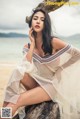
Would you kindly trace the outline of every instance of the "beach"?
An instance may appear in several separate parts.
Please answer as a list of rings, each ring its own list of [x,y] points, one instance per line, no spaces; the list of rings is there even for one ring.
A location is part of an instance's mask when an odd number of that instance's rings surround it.
[[[12,73],[12,72],[16,65],[18,63],[22,60],[23,56],[23,48],[26,43],[29,42],[28,38],[0,38],[0,106],[1,108],[4,96],[4,92],[8,81]]]
[[[12,72],[16,65],[18,63],[22,60],[23,56],[23,49],[24,45],[28,43],[29,41],[29,39],[27,38],[14,38],[16,39],[12,38],[0,38],[0,106],[1,108],[4,96],[4,92],[8,81],[12,73]],[[76,39],[77,38],[73,38],[75,39],[67,40],[66,41],[80,49],[80,45],[79,41],[80,43],[80,38]]]
[[[11,74],[16,64],[17,63],[11,62],[7,63],[9,62],[0,62],[0,107],[2,107],[2,104],[4,96],[4,92],[8,81],[10,76],[11,76]]]

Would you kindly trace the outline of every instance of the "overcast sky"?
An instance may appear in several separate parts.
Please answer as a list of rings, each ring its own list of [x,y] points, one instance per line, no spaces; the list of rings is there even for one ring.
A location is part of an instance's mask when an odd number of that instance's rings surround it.
[[[12,31],[13,32],[28,33],[28,26],[25,22],[25,20],[26,16],[27,16],[31,15],[32,11],[32,9],[36,7],[42,0],[0,0],[0,32],[8,32]],[[54,12],[49,13],[49,14],[51,18],[52,23],[52,27],[54,30],[54,26],[56,31],[59,35],[67,36],[80,33],[80,4],[80,0],[72,0],[73,3],[75,1],[79,2],[79,4],[75,6],[74,4],[74,6],[70,5],[69,7],[69,5],[65,5]]]

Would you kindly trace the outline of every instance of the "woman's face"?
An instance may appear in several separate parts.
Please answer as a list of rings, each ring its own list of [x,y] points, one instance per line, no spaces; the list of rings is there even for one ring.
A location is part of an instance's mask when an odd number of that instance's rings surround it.
[[[39,11],[40,12],[35,13],[32,19],[32,27],[35,32],[37,32],[37,33],[42,31],[44,27],[44,21],[45,17],[43,13]]]

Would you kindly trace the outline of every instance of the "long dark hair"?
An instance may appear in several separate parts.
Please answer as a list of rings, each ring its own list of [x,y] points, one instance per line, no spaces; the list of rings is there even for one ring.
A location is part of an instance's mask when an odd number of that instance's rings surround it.
[[[39,12],[40,10],[45,16],[44,23],[44,27],[42,33],[42,39],[43,41],[42,48],[45,54],[47,53],[52,54],[52,50],[51,41],[53,37],[52,35],[51,37],[51,21],[49,16],[46,10],[44,9],[38,8],[34,10],[29,22],[29,27],[33,26],[32,25],[32,19],[35,13]],[[36,38],[36,33],[34,33],[34,34]]]

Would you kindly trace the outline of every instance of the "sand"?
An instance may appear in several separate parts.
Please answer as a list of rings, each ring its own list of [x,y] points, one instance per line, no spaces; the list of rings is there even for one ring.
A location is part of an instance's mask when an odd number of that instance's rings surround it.
[[[8,81],[10,76],[11,76],[11,74],[16,65],[16,63],[10,62],[11,63],[0,62],[0,107],[2,107],[2,105],[4,97],[4,92]]]

